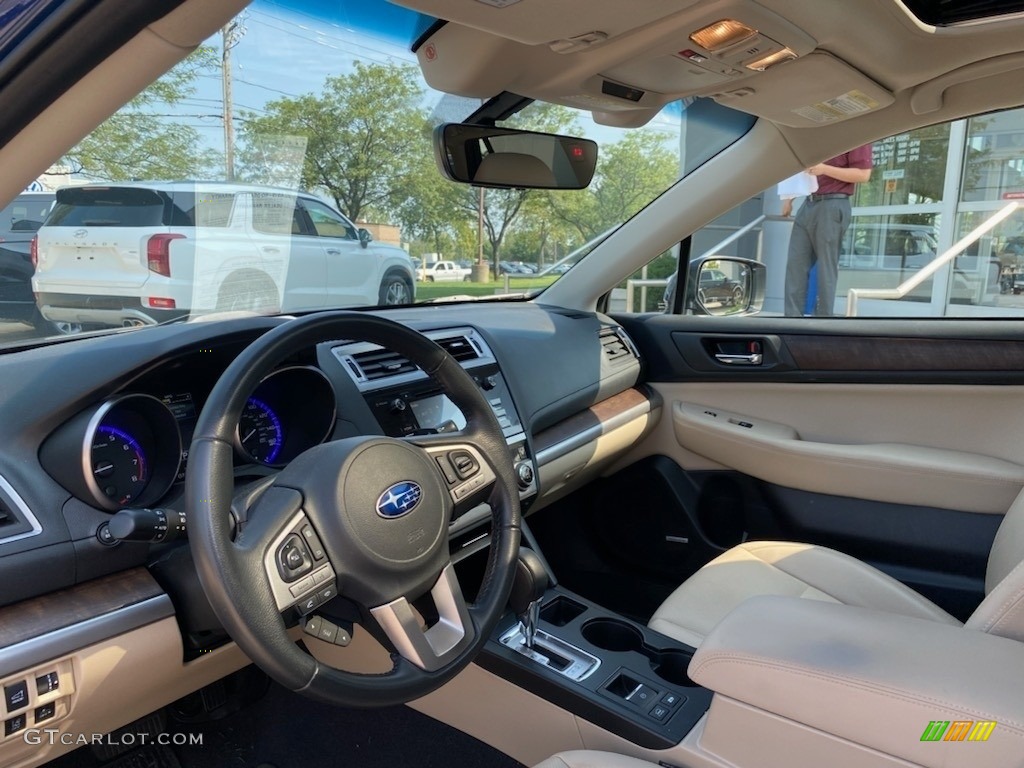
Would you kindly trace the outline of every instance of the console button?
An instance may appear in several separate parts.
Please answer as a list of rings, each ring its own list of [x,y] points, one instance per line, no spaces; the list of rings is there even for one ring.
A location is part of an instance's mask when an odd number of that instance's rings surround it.
[[[10,685],[4,686],[4,695],[7,711],[11,712],[28,706],[29,701],[27,681],[22,680]]]
[[[34,722],[38,724],[39,723],[53,718],[56,713],[56,702],[50,702],[36,708],[34,714]]]
[[[59,676],[56,671],[52,671],[36,678],[37,694],[41,696],[59,689]]]
[[[658,699],[659,692],[646,685],[640,684],[627,698],[630,702],[645,708]]]
[[[678,694],[670,692],[664,695],[661,699],[661,703],[670,708],[674,708],[684,699]]]
[[[22,713],[5,721],[4,734],[5,736],[9,736],[22,730],[25,729],[27,722],[27,717],[25,713]]]
[[[660,722],[664,722],[668,718],[672,711],[666,706],[660,703],[654,706],[649,713],[651,717]]]

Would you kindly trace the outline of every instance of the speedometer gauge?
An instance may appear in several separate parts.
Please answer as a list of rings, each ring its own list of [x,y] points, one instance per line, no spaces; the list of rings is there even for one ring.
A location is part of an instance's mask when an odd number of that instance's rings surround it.
[[[274,410],[261,400],[251,396],[244,407],[238,426],[239,441],[243,450],[256,462],[272,465],[278,460],[284,440],[281,422]]]
[[[92,473],[98,487],[105,496],[118,505],[127,505],[144,490],[149,480],[149,470],[146,454],[136,439],[124,430],[108,425],[101,425],[96,430],[91,450]]]

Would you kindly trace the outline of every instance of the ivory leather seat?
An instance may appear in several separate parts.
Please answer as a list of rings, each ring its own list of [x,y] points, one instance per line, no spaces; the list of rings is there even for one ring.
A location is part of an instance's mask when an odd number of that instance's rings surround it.
[[[535,768],[658,768],[655,764],[635,758],[606,752],[583,750],[577,750],[558,753],[538,764]]]
[[[715,625],[748,597],[763,595],[790,596],[875,609],[960,626],[958,620],[921,595],[878,570],[858,560],[825,547],[789,542],[762,541],[739,544],[711,561],[676,589],[655,612],[648,625],[653,629],[697,648]],[[1024,491],[1014,501],[998,529],[988,560],[985,585],[986,597],[966,623],[966,627],[1024,641]]]

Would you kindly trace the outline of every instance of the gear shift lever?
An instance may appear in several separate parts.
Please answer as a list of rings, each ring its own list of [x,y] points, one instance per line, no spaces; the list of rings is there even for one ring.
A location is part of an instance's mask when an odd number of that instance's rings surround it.
[[[549,578],[543,563],[536,553],[527,548],[520,548],[513,585],[509,600],[509,605],[518,618],[526,649],[533,649],[539,617],[540,603],[549,585]]]

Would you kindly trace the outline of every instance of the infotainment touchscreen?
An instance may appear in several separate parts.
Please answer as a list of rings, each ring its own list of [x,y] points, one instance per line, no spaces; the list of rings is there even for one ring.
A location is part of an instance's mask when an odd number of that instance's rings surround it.
[[[410,405],[419,427],[424,430],[435,429],[440,433],[462,430],[466,425],[465,417],[456,405],[445,395],[440,394],[425,398],[411,401]]]

